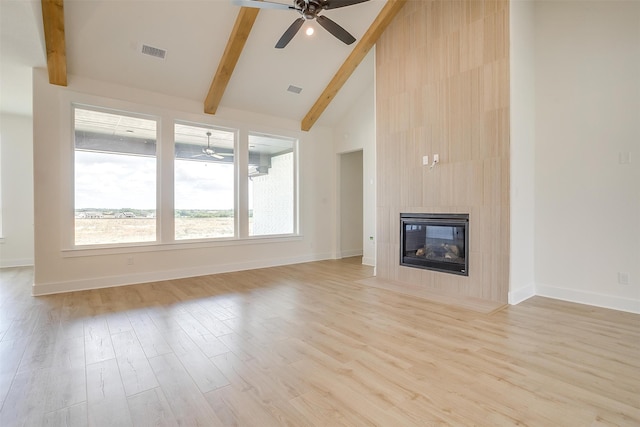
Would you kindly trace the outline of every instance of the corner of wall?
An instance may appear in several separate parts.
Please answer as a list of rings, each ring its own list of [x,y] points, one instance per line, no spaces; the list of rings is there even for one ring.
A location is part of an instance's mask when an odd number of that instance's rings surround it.
[[[516,305],[536,295],[536,292],[534,284],[530,284],[522,288],[516,289],[511,289],[508,294],[508,303],[511,305]]]
[[[535,269],[535,118],[534,27],[534,11],[533,2],[511,2],[509,20],[510,26],[510,193],[510,252],[509,303],[515,304],[535,295],[534,275]]]
[[[33,195],[33,122],[31,116],[4,113],[0,115],[0,130],[2,137],[1,150],[2,166],[0,167],[2,187],[1,194],[2,199],[0,220],[2,221],[2,239],[0,243],[0,268],[30,266],[34,264],[34,239],[33,224],[34,218]]]

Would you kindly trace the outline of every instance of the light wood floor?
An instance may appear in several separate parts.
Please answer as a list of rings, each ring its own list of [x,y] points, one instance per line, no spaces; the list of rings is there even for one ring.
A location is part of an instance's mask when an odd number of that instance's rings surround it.
[[[640,426],[640,316],[536,297],[488,315],[357,283],[373,272],[351,260],[322,262],[36,298],[30,296],[32,270],[20,268],[0,270],[0,426],[162,426],[441,426]]]

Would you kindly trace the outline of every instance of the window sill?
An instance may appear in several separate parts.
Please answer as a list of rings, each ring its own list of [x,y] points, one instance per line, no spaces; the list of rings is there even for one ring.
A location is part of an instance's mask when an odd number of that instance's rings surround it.
[[[253,237],[241,239],[215,240],[203,240],[177,241],[169,243],[140,243],[124,244],[116,246],[107,245],[81,246],[75,248],[63,249],[61,252],[63,258],[68,258],[131,253],[158,252],[163,251],[183,250],[235,246],[291,242],[304,240],[302,235],[288,235],[284,236],[275,236]]]

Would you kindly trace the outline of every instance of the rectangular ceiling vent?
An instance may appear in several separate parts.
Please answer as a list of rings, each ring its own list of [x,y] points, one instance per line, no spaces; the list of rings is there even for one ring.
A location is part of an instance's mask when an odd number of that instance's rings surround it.
[[[288,89],[286,90],[288,91],[296,94],[300,94],[302,90],[302,88],[293,85],[289,85]]]
[[[162,59],[165,59],[166,54],[166,50],[158,48],[143,44],[141,52],[143,54],[155,57]]]

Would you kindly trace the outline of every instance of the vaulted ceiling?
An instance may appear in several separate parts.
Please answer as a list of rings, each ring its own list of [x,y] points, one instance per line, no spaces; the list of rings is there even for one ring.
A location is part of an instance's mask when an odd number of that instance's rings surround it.
[[[300,16],[297,11],[244,8],[232,4],[231,0],[116,1],[104,0],[49,0],[38,1],[1,0],[0,11],[2,18],[2,82],[14,72],[13,68],[46,67],[48,62],[51,82],[64,85],[67,74],[70,87],[76,75],[203,102],[203,111],[215,113],[218,107],[262,113],[300,121],[302,129],[307,130],[316,122],[331,126],[344,115],[351,103],[373,81],[373,59],[367,52],[404,1],[371,0],[339,9],[326,10],[322,14],[337,22],[355,36],[356,43],[345,45],[313,21],[307,21],[302,29],[284,49],[274,49],[275,43],[294,20]],[[141,54],[142,44],[166,50],[165,58],[161,59]],[[10,100],[15,94],[2,90],[2,110],[11,110]],[[290,84],[303,89],[298,95],[287,90]],[[305,35],[304,28],[312,25],[316,31],[312,36]],[[14,45],[30,40],[24,49],[16,49]],[[23,25],[15,25],[15,18]]]

